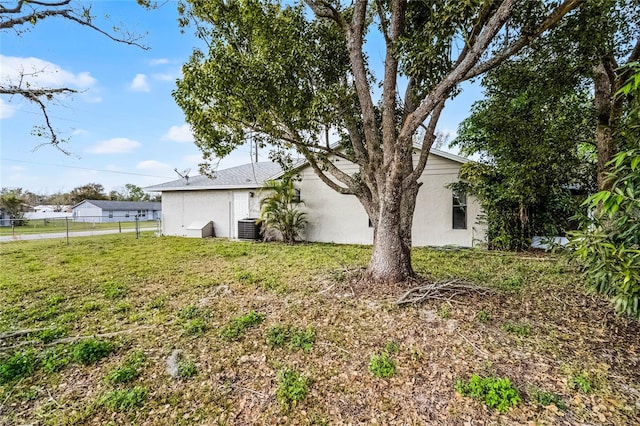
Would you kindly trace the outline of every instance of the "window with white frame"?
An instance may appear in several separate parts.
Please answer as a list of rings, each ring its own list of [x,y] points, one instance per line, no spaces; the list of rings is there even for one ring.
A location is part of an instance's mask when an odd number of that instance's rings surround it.
[[[452,195],[452,205],[453,209],[452,220],[452,225],[453,229],[467,229],[467,198],[465,193],[453,190]]]

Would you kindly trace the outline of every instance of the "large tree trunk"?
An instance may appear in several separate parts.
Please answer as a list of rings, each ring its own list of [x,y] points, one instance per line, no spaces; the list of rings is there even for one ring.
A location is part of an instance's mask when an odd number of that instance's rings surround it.
[[[400,214],[393,215],[381,214],[379,217],[379,222],[374,230],[373,253],[367,271],[368,278],[375,282],[390,283],[404,281],[414,276],[414,274],[411,263],[411,246],[407,244],[403,237],[401,226]]]
[[[617,109],[614,102],[615,80],[615,75],[610,65],[607,61],[603,61],[594,68],[594,98],[597,117],[596,134],[597,160],[597,182],[599,190],[610,190],[612,182],[607,177],[610,169],[606,164],[612,159],[616,152],[615,146],[614,135],[615,126],[617,119]]]

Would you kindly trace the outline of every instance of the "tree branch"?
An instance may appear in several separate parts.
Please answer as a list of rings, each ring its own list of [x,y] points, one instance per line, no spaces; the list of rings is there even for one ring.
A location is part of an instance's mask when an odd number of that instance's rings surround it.
[[[439,119],[439,117],[445,105],[445,100],[442,100],[434,109],[431,115],[428,126],[425,129],[425,135],[422,142],[420,156],[417,164],[415,168],[404,180],[403,186],[410,184],[413,181],[417,181],[422,174],[425,168],[431,148],[435,139],[435,129]]]
[[[477,65],[466,73],[464,80],[470,79],[486,72],[500,64],[510,57],[516,54],[547,30],[557,24],[566,14],[580,6],[585,0],[566,0],[553,10],[540,26],[530,33],[526,34],[503,50],[495,55],[490,59],[482,63]]]

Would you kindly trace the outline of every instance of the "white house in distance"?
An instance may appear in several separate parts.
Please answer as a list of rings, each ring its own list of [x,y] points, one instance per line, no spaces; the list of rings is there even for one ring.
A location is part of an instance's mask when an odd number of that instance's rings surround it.
[[[193,225],[213,222],[214,236],[238,239],[238,224],[242,219],[259,217],[259,189],[266,180],[282,177],[282,170],[278,165],[270,162],[259,162],[218,171],[214,180],[201,176],[173,181],[145,188],[146,191],[162,192],[162,231],[163,235],[188,236]],[[446,185],[458,181],[458,172],[467,159],[440,150],[432,149],[421,179],[422,185],[419,192],[415,212],[413,230],[413,246],[438,246],[451,245],[469,247],[484,239],[486,227],[477,223],[481,210],[478,202],[472,197],[458,196]],[[306,165],[299,168],[300,181],[293,183],[300,192],[301,207],[307,214],[308,223],[305,232],[306,241],[362,244],[371,244],[373,240],[373,231],[366,212],[355,196],[339,194],[327,186],[319,179],[310,166]],[[334,159],[334,163],[347,173],[357,173],[357,166],[347,161]],[[417,162],[418,154],[413,158]]]
[[[72,219],[77,222],[120,222],[135,221],[136,217],[140,221],[158,220],[161,216],[162,206],[161,202],[114,201],[109,200],[84,200],[73,207]]]

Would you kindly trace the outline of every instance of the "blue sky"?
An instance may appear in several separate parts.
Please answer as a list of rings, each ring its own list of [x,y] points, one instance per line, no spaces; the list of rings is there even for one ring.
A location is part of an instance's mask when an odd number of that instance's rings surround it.
[[[67,191],[90,182],[103,184],[107,192],[131,183],[144,187],[178,178],[173,170],[191,168],[191,175],[197,174],[200,153],[193,143],[182,112],[170,96],[183,63],[187,61],[194,47],[201,45],[188,28],[182,35],[177,24],[176,2],[170,1],[157,11],[146,11],[131,1],[93,1],[93,13],[100,17],[104,27],[123,26],[133,32],[146,35],[141,42],[151,47],[149,51],[113,42],[96,32],[65,20],[52,18],[39,22],[31,31],[18,35],[11,32],[2,32],[0,55],[0,78],[12,78],[19,71],[42,71],[32,83],[44,86],[69,86],[80,92],[48,107],[54,127],[70,142],[64,146],[72,155],[66,155],[50,146],[41,146],[46,140],[31,135],[32,127],[44,123],[37,107],[17,98],[0,97],[0,187],[19,187],[43,194]],[[477,85],[466,85],[461,96],[447,104],[438,127],[443,132],[454,132],[459,122],[468,115],[471,104],[481,96]],[[220,169],[250,162],[250,148],[243,147],[220,162]],[[382,49],[372,45],[370,54],[372,63],[382,59]],[[268,159],[265,151],[260,153],[260,160]]]

